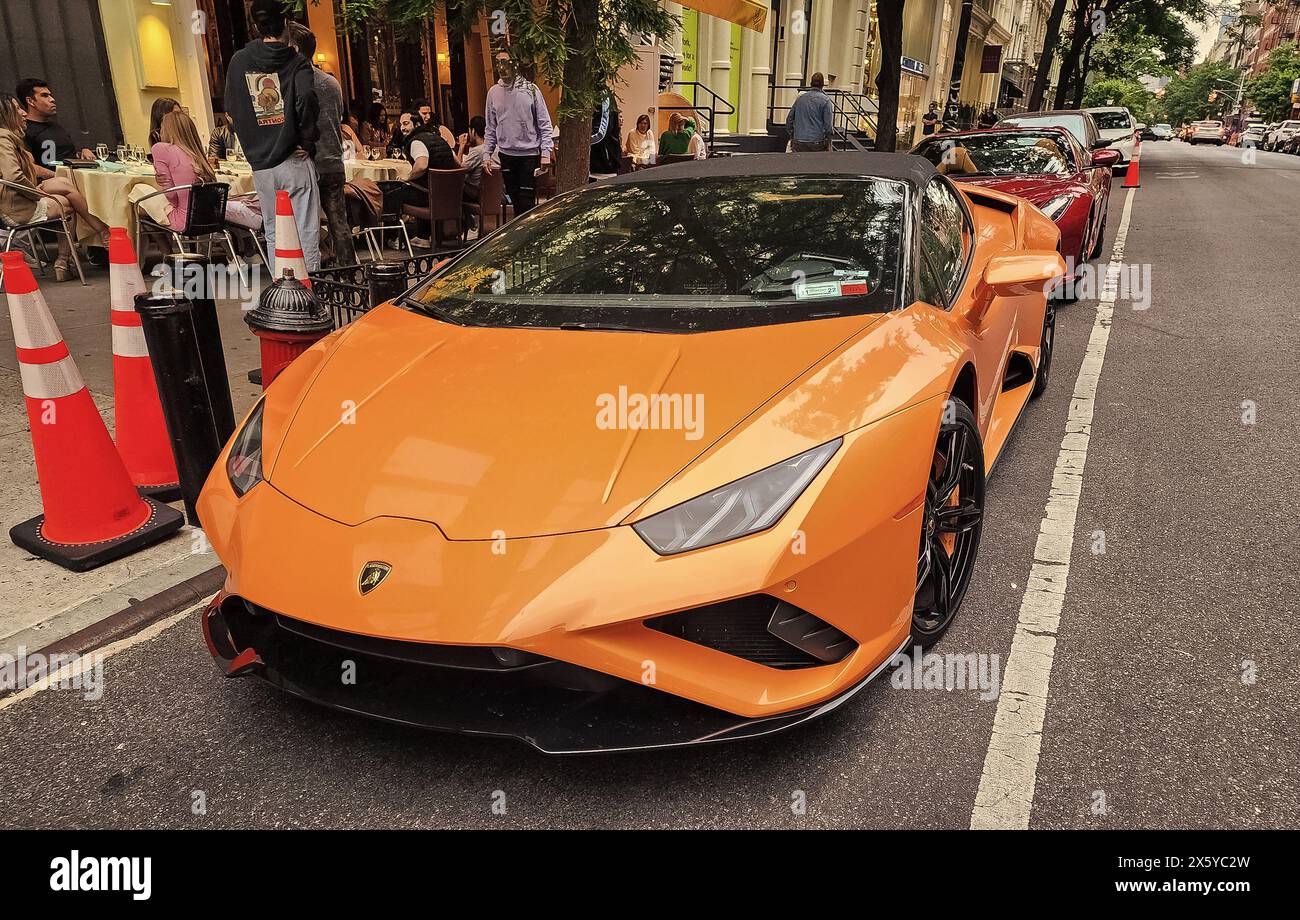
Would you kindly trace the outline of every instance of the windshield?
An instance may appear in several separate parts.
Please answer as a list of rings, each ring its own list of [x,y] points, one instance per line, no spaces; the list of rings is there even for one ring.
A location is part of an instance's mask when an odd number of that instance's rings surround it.
[[[906,189],[901,182],[880,179],[746,176],[701,178],[593,186],[555,200],[513,222],[459,258],[413,292],[409,303],[447,320],[471,325],[621,328],[668,332],[716,329],[890,310],[896,305]]]
[[[930,161],[944,174],[954,176],[1069,175],[1075,170],[1067,139],[1052,132],[1011,132],[950,137],[939,136],[924,142],[914,152]]]
[[[1089,142],[1086,137],[1086,132],[1084,116],[1080,115],[1032,115],[1014,116],[1002,119],[999,123],[1000,126],[1022,127],[1059,127],[1067,129],[1075,139],[1087,149]]]
[[[1092,112],[1091,114],[1099,130],[1128,130],[1133,126],[1128,113],[1124,111],[1111,111],[1109,112]]]

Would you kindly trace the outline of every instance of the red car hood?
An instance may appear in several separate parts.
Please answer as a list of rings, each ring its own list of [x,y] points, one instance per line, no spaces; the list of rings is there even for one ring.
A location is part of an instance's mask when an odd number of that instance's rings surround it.
[[[1073,176],[1057,177],[980,177],[958,180],[965,183],[987,187],[1021,197],[1036,205],[1040,205],[1061,194],[1077,190],[1078,184]]]

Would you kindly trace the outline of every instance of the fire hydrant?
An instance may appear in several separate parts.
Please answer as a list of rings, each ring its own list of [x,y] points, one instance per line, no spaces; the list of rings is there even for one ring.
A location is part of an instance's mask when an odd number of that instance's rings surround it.
[[[295,277],[290,268],[282,278],[276,281],[262,292],[257,307],[246,315],[245,320],[261,343],[262,384],[264,389],[296,358],[333,329],[333,320],[327,308],[322,306],[311,289]]]

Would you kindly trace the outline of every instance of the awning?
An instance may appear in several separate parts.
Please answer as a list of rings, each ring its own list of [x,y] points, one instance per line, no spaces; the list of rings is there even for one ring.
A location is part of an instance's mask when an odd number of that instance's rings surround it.
[[[734,23],[757,32],[764,31],[769,5],[753,0],[677,0],[681,6]]]
[[[1024,97],[1024,93],[1022,89],[1009,79],[1003,78],[1002,81],[1004,95],[1008,98],[1014,99]]]

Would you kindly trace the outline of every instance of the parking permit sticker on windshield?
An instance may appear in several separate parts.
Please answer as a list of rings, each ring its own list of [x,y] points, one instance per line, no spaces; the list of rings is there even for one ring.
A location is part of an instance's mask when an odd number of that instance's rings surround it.
[[[838,280],[811,282],[798,282],[793,287],[793,293],[797,299],[812,299],[867,295],[870,291],[870,285],[867,280],[859,278],[847,278],[843,280]]]

